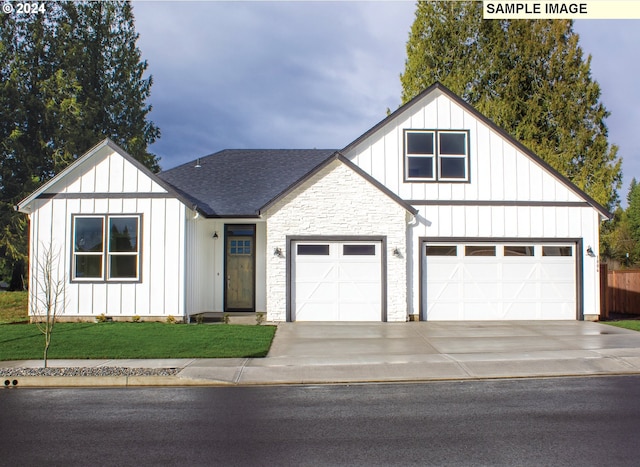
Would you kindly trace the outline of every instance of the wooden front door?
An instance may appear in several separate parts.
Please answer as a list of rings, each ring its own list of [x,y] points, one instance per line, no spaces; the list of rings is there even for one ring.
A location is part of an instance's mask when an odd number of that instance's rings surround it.
[[[255,225],[226,225],[225,231],[225,311],[255,311]]]

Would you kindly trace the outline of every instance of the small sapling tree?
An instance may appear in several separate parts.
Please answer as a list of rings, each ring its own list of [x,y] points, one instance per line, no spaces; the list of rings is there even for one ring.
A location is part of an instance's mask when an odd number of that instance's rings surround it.
[[[45,340],[43,355],[43,362],[45,369],[48,365],[48,354],[57,314],[65,308],[65,275],[59,276],[59,270],[60,252],[53,249],[52,245],[47,246],[41,245],[41,255],[36,255],[36,263],[32,271],[33,275],[30,305],[32,320],[44,336]]]

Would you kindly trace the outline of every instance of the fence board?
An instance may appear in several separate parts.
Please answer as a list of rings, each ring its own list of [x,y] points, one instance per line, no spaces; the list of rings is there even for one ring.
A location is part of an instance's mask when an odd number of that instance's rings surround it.
[[[606,316],[612,313],[623,314],[636,315],[640,314],[640,270],[636,269],[631,269],[627,270],[616,270],[608,271],[607,276],[607,289],[605,294],[606,306]]]

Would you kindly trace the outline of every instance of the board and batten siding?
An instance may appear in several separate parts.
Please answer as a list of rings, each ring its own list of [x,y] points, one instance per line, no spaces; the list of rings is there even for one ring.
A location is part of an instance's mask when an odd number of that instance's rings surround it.
[[[267,221],[266,265],[267,269],[267,320],[272,321],[285,321],[287,306],[287,255],[291,255],[287,243],[287,237],[339,237],[352,236],[369,237],[373,236],[386,237],[386,258],[387,296],[386,311],[387,321],[407,321],[407,268],[406,259],[407,223],[410,216],[404,208],[337,159],[329,164],[267,209],[264,215]],[[395,248],[399,249],[400,257],[392,255]],[[273,253],[277,249],[283,252],[282,257]]]
[[[409,265],[410,288],[413,292],[409,298],[411,313],[417,315],[419,311],[420,269],[421,253],[419,249],[420,239],[425,237],[443,239],[467,239],[470,243],[475,238],[490,239],[498,243],[503,239],[519,239],[524,246],[531,239],[552,241],[557,240],[581,238],[584,251],[577,251],[576,255],[582,255],[582,274],[583,284],[582,311],[585,316],[599,316],[600,293],[599,289],[598,258],[589,256],[585,253],[588,247],[598,252],[600,215],[592,207],[536,206],[420,206],[417,221],[410,229],[411,240],[409,253],[414,260]]]
[[[186,256],[187,260],[186,279],[186,314],[190,315],[213,311],[224,311],[224,240],[225,225],[256,224],[256,242],[255,247],[256,267],[256,311],[266,311],[266,268],[265,259],[266,237],[266,223],[258,219],[253,220],[239,219],[206,219],[187,208],[186,231]],[[218,233],[218,238],[214,238],[214,233]]]
[[[414,105],[390,121],[382,128],[367,137],[345,152],[345,156],[404,200],[513,201],[583,202],[584,200],[548,172],[544,167],[525,155],[498,133],[447,96],[438,92],[424,97],[423,105]],[[470,148],[469,182],[405,182],[404,177],[404,129],[469,130]]]
[[[410,229],[408,249],[409,289],[408,305],[410,314],[418,315],[420,290],[419,266],[421,260],[419,248],[420,237],[459,238],[495,238],[496,243],[502,238],[538,238],[545,239],[582,238],[584,250],[589,246],[598,252],[600,216],[597,210],[586,204],[583,198],[534,159],[524,153],[510,141],[440,90],[435,90],[347,149],[343,155],[420,211]],[[404,175],[404,129],[455,130],[469,130],[469,182],[406,182]],[[598,257],[588,257],[585,252],[576,252],[583,255],[583,299],[584,315],[599,315]]]
[[[126,319],[136,315],[144,319],[163,319],[170,315],[180,320],[184,317],[185,206],[149,177],[116,152],[94,154],[94,164],[85,164],[67,174],[46,190],[45,195],[33,201],[30,217],[31,249],[30,294],[41,293],[33,278],[35,265],[48,245],[38,241],[39,238],[50,239],[54,251],[59,253],[58,277],[65,279],[64,312],[58,315],[64,320],[84,320],[103,314],[114,319]],[[140,260],[141,264],[140,280],[136,282],[115,282],[101,281],[87,282],[71,281],[73,238],[73,215],[103,215],[136,214],[141,216]]]

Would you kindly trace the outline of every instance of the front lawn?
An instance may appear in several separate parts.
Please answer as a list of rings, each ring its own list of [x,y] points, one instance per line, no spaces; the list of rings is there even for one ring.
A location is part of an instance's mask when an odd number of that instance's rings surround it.
[[[619,327],[636,331],[640,331],[640,320],[620,320],[618,321],[604,321],[601,323]]]
[[[0,324],[19,322],[27,322],[28,320],[27,312],[28,300],[26,291],[21,291],[19,292],[0,292]]]
[[[224,358],[263,357],[267,354],[276,330],[276,326],[240,325],[221,324],[213,325],[206,325],[154,323],[57,323],[54,327],[48,359],[140,359],[163,358]],[[44,337],[34,324],[0,324],[0,360],[42,359]]]

